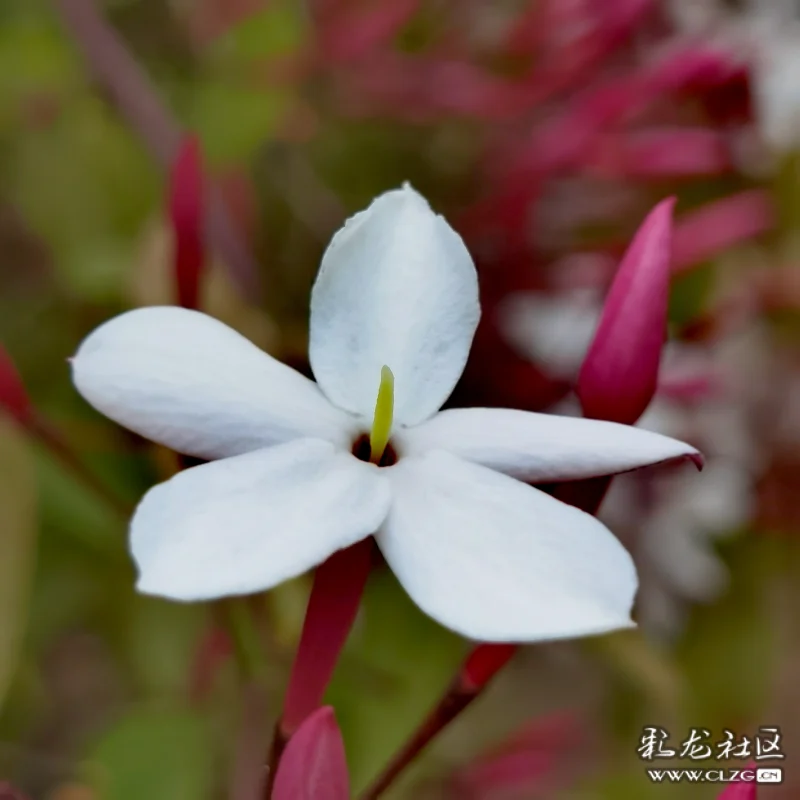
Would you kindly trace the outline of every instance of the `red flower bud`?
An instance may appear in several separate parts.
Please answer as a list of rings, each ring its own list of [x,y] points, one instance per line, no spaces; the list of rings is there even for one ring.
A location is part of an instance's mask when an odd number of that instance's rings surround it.
[[[174,257],[173,264],[178,303],[185,308],[197,309],[199,305],[200,282],[204,259],[203,225],[204,211],[204,185],[202,171],[200,145],[197,137],[189,136],[182,143],[171,170],[169,194],[169,215],[174,238]]]
[[[21,424],[26,424],[30,419],[32,412],[30,402],[21,379],[12,360],[4,348],[0,344],[0,406],[4,409]]]
[[[576,389],[586,417],[633,424],[645,410],[656,390],[661,352],[666,338],[671,256],[673,197],[658,204],[641,225],[623,259],[607,297],[600,322],[580,372]]]
[[[287,745],[278,768],[272,796],[274,800],[349,800],[349,781],[342,738],[332,708],[326,706],[317,710],[304,721]]]

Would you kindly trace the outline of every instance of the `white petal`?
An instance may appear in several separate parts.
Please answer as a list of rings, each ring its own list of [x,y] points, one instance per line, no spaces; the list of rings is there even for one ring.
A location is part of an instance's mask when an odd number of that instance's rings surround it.
[[[121,315],[100,326],[85,339],[72,361],[73,379],[78,391],[98,410],[123,426],[180,452],[208,459],[234,455],[300,437],[321,437],[345,446],[354,430],[354,419],[331,405],[313,382],[266,354],[231,328],[205,314],[180,308],[164,306],[138,309]]]
[[[420,426],[399,432],[395,438],[400,455],[412,455],[440,449],[523,480],[534,482],[564,481],[613,474],[683,457],[700,458],[696,449],[680,441],[630,426],[608,422],[504,409],[469,408],[444,411]]]
[[[383,364],[389,366],[395,377],[395,420],[400,424],[414,424],[432,415],[446,400],[463,371],[479,316],[478,287],[474,264],[462,240],[443,218],[433,213],[426,200],[407,185],[378,197],[366,210],[352,217],[333,239],[324,256],[311,298],[310,362],[320,386],[333,403],[352,412],[372,418]]]
[[[386,515],[390,500],[389,483],[378,469],[336,449],[327,441],[304,439],[190,468],[147,492],[131,522],[131,550],[140,572],[137,588],[144,593],[187,601],[243,594],[268,589],[315,566],[332,554],[374,533]]]
[[[393,500],[389,515],[377,538],[382,551],[404,588],[423,611],[445,626],[468,637],[485,641],[532,641],[591,635],[631,626],[630,611],[637,584],[632,559],[612,534],[596,519],[533,488],[495,472],[440,452],[403,460],[386,471],[392,484]]]

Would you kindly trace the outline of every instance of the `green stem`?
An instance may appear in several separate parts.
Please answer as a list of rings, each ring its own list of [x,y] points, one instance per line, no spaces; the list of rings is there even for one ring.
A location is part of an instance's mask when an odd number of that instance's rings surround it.
[[[234,653],[240,672],[244,678],[259,681],[263,681],[265,670],[265,662],[261,638],[254,620],[251,606],[247,598],[235,597],[222,601],[227,625],[234,648]]]

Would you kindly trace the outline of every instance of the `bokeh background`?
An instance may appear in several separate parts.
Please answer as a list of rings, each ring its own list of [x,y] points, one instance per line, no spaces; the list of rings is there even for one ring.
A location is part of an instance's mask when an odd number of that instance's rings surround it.
[[[308,294],[322,251],[337,226],[377,194],[408,180],[464,235],[480,270],[485,313],[468,369],[450,402],[573,412],[571,388],[624,245],[653,204],[677,196],[670,336],[659,391],[641,424],[694,442],[708,455],[707,471],[653,469],[616,479],[600,513],[635,554],[641,573],[637,631],[588,640],[523,648],[481,699],[438,740],[390,796],[400,798],[711,798],[717,787],[652,786],[637,752],[644,725],[663,726],[678,744],[694,726],[752,736],[760,726],[781,726],[786,780],[763,797],[800,797],[800,547],[800,327],[800,15],[790,2],[609,0],[4,0],[0,5],[0,337],[4,350],[0,425],[0,774],[32,800],[244,800],[278,712],[311,584],[308,576],[245,602],[181,606],[135,595],[125,521],[143,491],[178,468],[175,456],[127,433],[94,413],[72,389],[67,359],[94,325],[129,307],[175,301],[175,224],[168,211],[180,143],[203,152],[207,199],[202,306],[287,362],[305,370]],[[455,672],[469,646],[416,611],[386,570],[376,563],[359,618],[328,695],[343,731],[354,789],[364,785],[411,732]],[[498,767],[494,748],[520,735],[514,767]],[[9,375],[14,363],[36,412],[29,417]]]

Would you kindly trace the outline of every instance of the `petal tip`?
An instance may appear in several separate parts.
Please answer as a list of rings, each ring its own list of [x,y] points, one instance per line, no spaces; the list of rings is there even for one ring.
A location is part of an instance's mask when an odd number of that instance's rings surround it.
[[[662,211],[662,213],[669,214],[673,212],[675,207],[677,203],[677,195],[671,195],[661,201],[656,205],[654,210],[657,209]]]
[[[687,458],[695,465],[698,471],[702,471],[705,465],[705,457],[699,450],[694,450],[687,454]]]
[[[395,196],[399,201],[415,204],[419,207],[427,211],[432,212],[430,204],[426,197],[413,187],[409,181],[404,181],[400,188],[388,191],[382,196]]]

